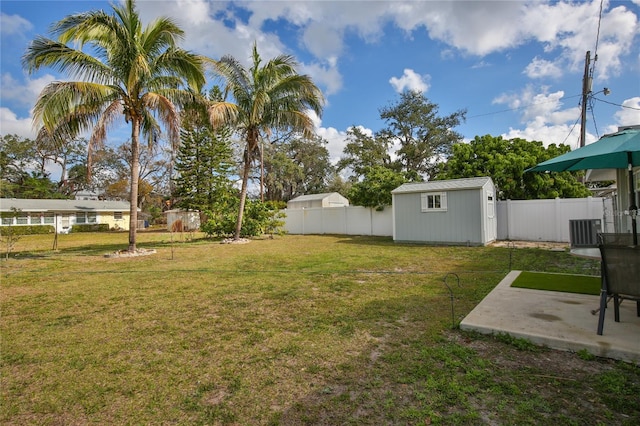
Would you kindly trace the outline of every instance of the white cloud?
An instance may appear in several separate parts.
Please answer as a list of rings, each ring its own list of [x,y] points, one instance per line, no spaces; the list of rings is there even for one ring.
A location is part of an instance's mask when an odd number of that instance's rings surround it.
[[[529,78],[544,78],[546,77],[557,78],[562,76],[562,71],[560,67],[556,64],[552,62],[542,59],[536,56],[532,61],[526,68],[524,72]]]
[[[27,79],[25,84],[23,84],[14,79],[12,75],[8,73],[3,73],[0,82],[0,87],[2,95],[2,101],[3,105],[11,104],[31,107],[34,105],[37,98],[46,85],[57,79],[55,79],[52,75],[47,74],[35,79]]]
[[[327,89],[324,91],[325,95],[330,95],[338,92],[342,87],[343,82],[342,77],[337,68],[334,61],[329,60],[328,65],[314,64],[303,64],[300,68],[300,72],[309,75],[318,86],[323,86]]]
[[[19,35],[21,36],[25,33],[33,29],[33,25],[28,21],[20,16],[16,15],[9,15],[4,13],[0,13],[0,32],[2,36],[9,35]]]
[[[390,78],[389,82],[397,93],[401,93],[406,90],[417,91],[424,93],[428,91],[429,87],[428,81],[430,80],[430,75],[420,75],[411,69],[404,69],[403,75],[400,77],[394,77]]]
[[[580,132],[580,127],[575,125],[581,114],[581,109],[578,105],[566,108],[563,102],[564,92],[558,91],[551,93],[547,93],[548,87],[543,87],[537,90],[529,86],[519,93],[503,94],[494,99],[494,103],[505,104],[511,108],[520,110],[523,129],[517,129],[512,127],[502,136],[506,138],[522,138],[528,140],[542,141],[545,146],[552,144],[568,144],[577,148]],[[586,132],[586,143],[590,143],[596,140],[596,136]]]
[[[330,162],[335,165],[340,158],[340,157],[346,144],[347,136],[346,131],[341,131],[332,127],[322,127],[322,120],[312,111],[308,111],[308,113],[313,120],[316,134],[324,139],[328,142],[327,148],[329,152]]]
[[[622,105],[623,107],[619,111],[615,113],[615,117],[616,121],[619,126],[640,125],[640,97],[634,97],[623,101]]]
[[[509,132],[502,135],[504,139],[520,138],[531,141],[541,141],[546,146],[553,144],[559,145],[560,144],[570,145],[574,149],[579,146],[579,127],[575,127],[566,124],[549,126],[542,117],[540,117],[528,123],[524,129],[516,129],[510,128]],[[587,132],[586,137],[586,144],[591,143],[598,139],[593,135]]]
[[[4,107],[0,107],[0,126],[3,135],[15,134],[21,137],[33,139],[36,135],[32,128],[32,122],[31,118],[19,118],[14,112],[9,109]]]
[[[335,29],[330,26],[323,23],[315,22],[311,22],[304,31],[303,38],[304,44],[311,53],[317,58],[323,58],[334,57],[343,53],[343,32],[339,29]]]

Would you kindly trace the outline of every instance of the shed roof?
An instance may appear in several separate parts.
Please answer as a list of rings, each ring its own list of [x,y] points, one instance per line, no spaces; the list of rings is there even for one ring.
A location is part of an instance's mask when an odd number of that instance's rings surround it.
[[[0,200],[0,211],[7,212],[13,208],[25,212],[62,211],[128,211],[130,208],[130,203],[125,201],[84,200],[50,199],[12,199],[4,198]]]
[[[434,181],[415,183],[405,183],[391,192],[393,194],[433,191],[456,190],[479,189],[491,181],[491,177],[475,177],[473,178],[466,178]]]
[[[332,192],[330,193],[324,193],[316,194],[302,195],[297,197],[290,200],[290,202],[293,201],[297,202],[298,201],[309,201],[322,200],[328,197],[333,195],[337,195],[340,197],[344,198],[342,195],[336,192]]]

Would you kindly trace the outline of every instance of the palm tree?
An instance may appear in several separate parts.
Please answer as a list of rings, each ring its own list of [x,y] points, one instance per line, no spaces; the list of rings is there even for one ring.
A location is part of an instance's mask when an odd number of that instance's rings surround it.
[[[126,0],[121,6],[113,6],[114,15],[100,11],[93,11],[67,16],[52,26],[51,32],[58,40],[38,37],[30,44],[23,58],[23,65],[31,73],[43,67],[52,67],[79,81],[53,82],[46,86],[39,96],[34,108],[34,124],[42,127],[44,132],[61,143],[72,139],[82,132],[91,131],[89,146],[89,166],[91,151],[104,143],[108,131],[121,116],[131,127],[131,171],[129,251],[136,251],[137,206],[139,175],[139,156],[140,136],[145,137],[149,145],[155,144],[163,124],[171,142],[175,144],[179,141],[179,107],[194,99],[194,93],[198,93],[205,82],[203,58],[177,47],[177,42],[185,34],[170,18],[160,18],[145,27],[141,22],[133,0]],[[67,43],[75,43],[77,47],[70,47]]]
[[[240,194],[240,202],[234,237],[237,241],[240,237],[249,176],[253,160],[260,152],[260,141],[269,135],[272,130],[277,129],[299,131],[305,136],[312,136],[314,128],[311,111],[320,116],[324,101],[323,94],[307,75],[298,75],[297,70],[298,64],[292,56],[280,55],[270,60],[263,66],[261,58],[254,42],[251,67],[247,69],[231,56],[225,56],[214,62],[216,72],[226,80],[225,97],[230,94],[234,101],[223,100],[212,103],[209,109],[210,121],[214,127],[229,125],[235,127],[241,134],[245,142],[243,162],[242,184]]]

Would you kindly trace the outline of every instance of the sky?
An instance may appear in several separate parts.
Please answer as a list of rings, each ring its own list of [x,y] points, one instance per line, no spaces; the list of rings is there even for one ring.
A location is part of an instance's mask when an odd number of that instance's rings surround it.
[[[263,59],[283,53],[293,55],[300,64],[299,72],[310,75],[325,95],[326,103],[322,116],[315,119],[317,133],[327,140],[331,159],[336,162],[344,149],[347,129],[356,125],[373,134],[386,124],[380,120],[380,109],[397,101],[403,90],[418,90],[439,107],[440,116],[466,109],[466,121],[455,129],[468,141],[477,136],[489,135],[542,141],[545,145],[565,143],[575,148],[579,146],[582,84],[587,50],[591,52],[592,95],[587,113],[586,140],[588,144],[624,125],[640,125],[640,0],[546,1],[369,1],[275,1],[137,0],[137,6],[144,23],[162,15],[174,19],[186,33],[180,47],[216,59],[228,54],[248,65],[254,41]],[[0,76],[0,133],[35,138],[30,112],[40,91],[51,81],[69,79],[48,68],[29,75],[22,69],[21,58],[29,42],[37,35],[49,36],[49,26],[67,15],[99,9],[112,13],[110,1],[0,0]],[[108,142],[118,146],[127,140],[127,132],[112,132]]]

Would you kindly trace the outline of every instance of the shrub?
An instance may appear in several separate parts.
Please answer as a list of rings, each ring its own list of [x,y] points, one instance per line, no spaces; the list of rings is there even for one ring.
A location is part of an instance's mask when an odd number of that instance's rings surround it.
[[[25,235],[44,234],[55,233],[55,228],[51,225],[22,225],[20,226],[12,226],[0,227],[0,235],[6,236],[7,235]]]
[[[277,203],[271,202],[247,201],[245,208],[241,232],[241,237],[248,237],[259,236],[265,234],[283,234],[282,226],[285,222],[281,220],[284,215],[280,210]],[[202,223],[200,229],[209,236],[229,236],[234,235],[237,218],[237,211],[229,211],[219,214],[215,214],[210,212],[206,212],[207,220]]]
[[[109,224],[77,224],[72,227],[70,232],[76,233],[77,232],[104,232],[109,231]]]

